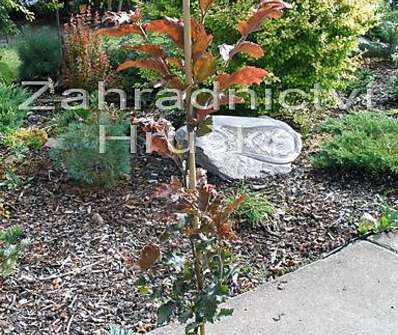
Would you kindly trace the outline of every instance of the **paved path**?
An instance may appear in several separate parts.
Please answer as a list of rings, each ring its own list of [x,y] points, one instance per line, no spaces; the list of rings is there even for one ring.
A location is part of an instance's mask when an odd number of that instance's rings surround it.
[[[369,335],[398,335],[398,235],[389,234],[366,241],[356,242],[333,255],[280,278],[253,291],[232,299],[228,302],[235,310],[234,315],[208,328],[208,335]],[[184,335],[182,327],[164,327],[149,334],[154,335]]]

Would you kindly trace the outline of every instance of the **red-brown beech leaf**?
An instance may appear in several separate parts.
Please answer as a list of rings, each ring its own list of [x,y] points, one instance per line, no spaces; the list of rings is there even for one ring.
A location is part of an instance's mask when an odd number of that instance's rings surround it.
[[[160,247],[154,244],[150,244],[145,246],[142,250],[140,258],[137,263],[140,268],[145,271],[149,270],[159,259],[160,257]]]
[[[243,85],[260,84],[263,80],[269,73],[264,69],[248,66],[238,70],[232,74],[222,74],[218,76],[217,80],[219,83],[221,91],[234,85]]]
[[[239,239],[239,238],[233,230],[231,225],[227,223],[224,223],[218,226],[217,227],[217,232],[222,239],[230,241],[238,241]]]
[[[123,70],[131,68],[143,68],[152,70],[158,72],[164,76],[168,76],[169,74],[168,70],[164,63],[157,59],[144,59],[142,60],[129,60],[119,65],[116,71],[117,72],[123,71]]]
[[[245,103],[245,102],[244,98],[238,96],[232,95],[226,95],[222,94],[219,99],[220,106],[221,105],[237,104],[241,104]]]
[[[238,24],[238,30],[242,36],[246,36],[253,32],[258,31],[262,23],[268,18],[280,18],[283,14],[283,9],[287,7],[287,4],[280,0],[264,0],[260,6],[248,20]]]
[[[208,34],[207,33],[205,29],[204,25],[198,22],[194,19],[191,20],[192,30],[192,51],[193,59],[198,59],[206,50],[209,46],[213,39],[213,36]]]
[[[172,39],[179,48],[183,48],[184,46],[183,21],[179,20],[170,18],[161,19],[152,21],[145,25],[146,31],[151,32],[155,32],[160,34],[164,33],[168,35],[170,39]]]
[[[206,12],[211,4],[215,1],[213,0],[200,0],[200,7],[202,11],[202,12]]]
[[[235,55],[240,52],[246,53],[247,54],[252,57],[256,58],[260,58],[264,56],[264,52],[262,48],[257,44],[250,42],[246,41],[238,45],[232,46],[233,45],[224,44],[219,47],[220,51],[220,53],[224,61],[227,62]]]
[[[143,45],[123,45],[122,48],[131,50],[143,52],[158,58],[158,57],[162,57],[166,55],[165,54],[163,50],[160,46],[153,44],[145,44]]]
[[[247,54],[252,57],[256,58],[260,58],[264,56],[264,52],[260,45],[250,42],[246,42],[248,41],[242,43],[238,46],[232,50],[230,56],[232,57],[236,54],[240,52],[246,53]]]
[[[125,25],[121,25],[117,27],[107,28],[103,28],[99,29],[94,33],[97,35],[107,35],[113,37],[120,37],[125,36],[129,34],[138,34],[143,35],[143,32],[140,26],[135,24],[129,24]]]
[[[216,61],[215,57],[208,53],[204,53],[195,61],[193,70],[195,79],[200,82],[204,81],[214,74],[216,69]]]

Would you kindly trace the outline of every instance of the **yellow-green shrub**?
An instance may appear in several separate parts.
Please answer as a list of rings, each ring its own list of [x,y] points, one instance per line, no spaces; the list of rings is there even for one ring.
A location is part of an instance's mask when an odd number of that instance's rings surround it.
[[[38,149],[42,148],[48,139],[47,133],[44,130],[36,128],[21,128],[7,134],[5,141],[6,145],[10,147],[14,148],[22,146],[26,147],[30,149]]]

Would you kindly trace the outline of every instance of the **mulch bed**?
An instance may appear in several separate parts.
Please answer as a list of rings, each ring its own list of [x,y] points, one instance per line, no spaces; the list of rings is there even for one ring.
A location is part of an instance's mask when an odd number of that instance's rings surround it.
[[[158,180],[166,180],[177,171],[171,163],[152,155],[134,159],[134,169],[131,180],[122,182],[112,190],[83,189],[65,180],[64,176],[52,170],[48,161],[48,170],[40,169],[31,188],[19,193],[7,192],[2,196],[14,216],[4,224],[22,224],[33,245],[20,261],[15,275],[5,281],[0,289],[0,328],[2,334],[92,334],[96,331],[108,329],[110,324],[121,324],[140,332],[144,332],[153,328],[156,321],[156,306],[150,301],[136,293],[134,284],[137,274],[126,268],[123,255],[126,251],[137,256],[142,246],[151,241],[156,242],[164,227],[158,222],[159,208],[154,204],[148,204],[147,197],[154,188]],[[333,177],[312,170],[306,159],[311,151],[308,147],[289,176],[274,177],[251,184],[251,188],[263,193],[274,203],[278,210],[268,224],[255,228],[243,223],[239,224],[237,228],[242,241],[235,247],[238,254],[243,257],[251,272],[242,273],[238,287],[233,288],[234,295],[254,288],[267,278],[276,277],[319,258],[338,247],[343,246],[355,236],[355,223],[364,212],[377,212],[377,195],[391,197],[397,196],[398,182],[393,180],[377,180],[373,178],[353,178],[352,174]],[[222,182],[213,177],[210,182],[216,182],[222,188],[235,188],[238,184]],[[167,272],[163,272],[160,279],[167,277]]]
[[[155,241],[164,229],[159,220],[160,206],[147,200],[159,181],[166,181],[178,172],[173,163],[153,155],[138,155],[134,157],[131,178],[122,181],[110,190],[84,188],[67,179],[61,172],[53,170],[47,151],[31,158],[38,162],[31,188],[18,192],[2,190],[0,196],[13,216],[8,220],[0,220],[0,225],[21,224],[32,242],[31,247],[19,261],[15,274],[0,284],[0,334],[92,334],[104,332],[112,324],[123,325],[142,334],[156,327],[156,305],[147,298],[139,295],[133,287],[138,274],[125,266],[124,253],[138,256],[143,245]],[[267,279],[274,278],[327,255],[337,248],[344,246],[356,237],[356,224],[363,213],[379,214],[378,197],[382,196],[393,203],[398,195],[398,180],[380,176],[369,176],[346,172],[331,174],[313,170],[309,162],[311,155],[317,151],[317,137],[306,141],[306,147],[289,175],[272,177],[245,183],[253,190],[263,193],[278,209],[264,226],[255,227],[241,221],[236,227],[242,241],[233,247],[246,267],[232,293],[234,295],[253,289]],[[210,175],[210,181],[224,191],[239,188],[239,183],[222,181]],[[167,270],[159,273],[159,280],[167,279]]]

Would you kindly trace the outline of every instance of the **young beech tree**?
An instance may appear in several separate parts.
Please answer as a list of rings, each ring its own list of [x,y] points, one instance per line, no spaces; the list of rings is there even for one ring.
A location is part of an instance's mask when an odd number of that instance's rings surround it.
[[[159,186],[154,197],[167,199],[167,206],[181,215],[171,218],[162,240],[182,237],[188,239],[192,250],[191,257],[175,254],[162,256],[159,245],[150,244],[144,247],[140,258],[136,264],[146,272],[137,284],[142,292],[148,292],[147,281],[156,278],[155,274],[161,264],[171,266],[173,275],[171,285],[152,291],[153,296],[164,301],[159,310],[159,324],[167,323],[173,315],[177,316],[180,322],[187,324],[185,333],[205,335],[205,323],[215,321],[223,316],[231,315],[232,311],[221,307],[229,292],[228,284],[238,276],[237,269],[233,262],[234,258],[228,250],[231,243],[239,240],[228,221],[230,216],[246,196],[242,196],[227,204],[214,186],[207,183],[205,171],[196,168],[194,149],[189,151],[187,164],[182,156],[178,154],[169,141],[168,132],[171,126],[167,120],[153,120],[142,118],[134,121],[143,125],[143,129],[152,140],[152,150],[164,156],[172,158],[183,166],[184,175],[182,180],[174,176],[170,183]],[[127,45],[122,47],[144,53],[148,57],[126,61],[118,66],[117,72],[134,67],[149,69],[157,72],[162,79],[156,85],[178,90],[183,98],[191,150],[195,136],[203,135],[205,129],[209,130],[211,114],[217,111],[221,105],[228,105],[244,102],[243,98],[227,92],[232,86],[260,84],[268,74],[266,70],[249,66],[244,67],[231,74],[226,73],[230,59],[241,52],[255,58],[263,57],[264,53],[261,47],[246,40],[250,34],[259,30],[265,19],[279,18],[287,4],[280,0],[263,0],[246,21],[239,23],[237,28],[241,36],[235,45],[219,45],[219,57],[213,54],[210,47],[213,37],[205,31],[205,21],[208,10],[214,0],[199,0],[201,14],[199,20],[190,16],[190,0],[183,0],[183,19],[166,18],[143,23],[143,13],[138,10],[134,12],[108,13],[106,19],[117,26],[98,30],[97,34],[118,37],[133,33],[142,36],[147,43],[140,45]],[[157,45],[151,43],[148,36],[152,33],[166,34],[174,43],[181,57],[170,56],[167,51]],[[202,87],[208,87],[213,82],[215,95],[205,90],[199,94],[193,93]]]

